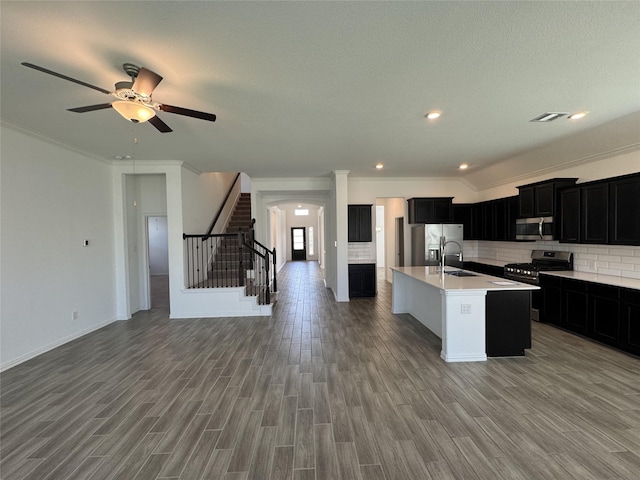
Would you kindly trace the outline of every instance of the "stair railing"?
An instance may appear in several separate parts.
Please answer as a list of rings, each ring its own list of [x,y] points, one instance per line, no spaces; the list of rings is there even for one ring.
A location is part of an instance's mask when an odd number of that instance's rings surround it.
[[[185,245],[186,265],[186,288],[194,288],[238,287],[245,285],[245,276],[247,256],[243,251],[244,237],[241,231],[237,233],[211,234],[182,234]]]
[[[250,233],[239,232],[220,234],[183,234],[187,267],[186,272],[186,288],[206,288],[245,287],[245,291],[248,296],[256,296],[259,304],[271,304],[271,291],[277,291],[275,273],[272,278],[271,265],[275,269],[275,248],[272,252],[259,242],[250,240],[252,237]]]
[[[251,222],[251,226],[248,234],[249,240],[257,251],[262,253],[262,254],[271,256],[272,268],[272,291],[277,293],[277,289],[276,266],[277,266],[276,259],[276,251],[275,246],[271,251],[265,246],[255,239],[255,231],[254,227],[256,221],[254,217]]]

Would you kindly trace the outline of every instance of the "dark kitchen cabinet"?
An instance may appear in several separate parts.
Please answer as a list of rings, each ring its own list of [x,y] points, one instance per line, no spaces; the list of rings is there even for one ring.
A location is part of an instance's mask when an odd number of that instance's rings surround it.
[[[562,283],[563,291],[563,301],[564,317],[561,323],[568,329],[572,331],[583,335],[587,333],[588,307],[587,283],[581,281],[569,280],[565,279]]]
[[[626,176],[611,178],[582,184],[576,187],[564,189],[560,192],[559,221],[559,238],[561,242],[573,243],[640,245],[640,173]]]
[[[606,344],[613,346],[619,346],[620,340],[620,332],[618,288],[612,286],[590,283],[588,287],[588,330],[587,335],[592,338]]]
[[[620,288],[620,347],[626,351],[640,356],[640,290],[635,290]]]
[[[372,242],[372,205],[368,205],[348,205],[348,242]]]
[[[472,221],[474,204],[452,204],[452,216],[454,224],[463,224],[463,230],[464,240],[470,240],[474,239],[472,231],[473,222]]]
[[[604,244],[608,243],[608,183],[599,183],[580,188],[581,196],[580,211],[581,213],[580,243]]]
[[[374,297],[376,294],[376,268],[375,264],[349,264],[348,267],[349,298],[362,297]]]
[[[519,217],[525,218],[554,216],[556,212],[557,197],[561,188],[575,185],[577,178],[558,178],[519,187]]]
[[[580,243],[580,223],[581,212],[580,208],[581,192],[579,187],[563,190],[560,195],[560,218],[559,241],[567,243]]]
[[[640,290],[636,290],[597,283],[557,277],[552,275],[542,274],[540,278],[541,295],[540,310],[540,320],[599,342],[640,356]]]
[[[562,299],[563,295],[562,284],[562,279],[557,277],[542,275],[540,277],[540,286],[542,290],[540,317],[540,321],[560,326],[564,326],[563,318]]]
[[[504,267],[501,267],[494,265],[485,264],[477,262],[470,262],[464,261],[461,268],[475,272],[483,274],[497,277],[504,278]]]
[[[515,196],[498,199],[493,201],[493,207],[492,211],[493,215],[493,231],[492,240],[501,241],[515,241],[515,224],[518,213],[518,196]]]
[[[408,200],[408,218],[409,224],[449,223],[451,223],[453,218],[452,207],[452,201],[453,197],[433,197],[431,198],[412,198]]]
[[[497,292],[487,291],[485,306],[486,312],[486,352],[488,357],[505,356],[521,356],[525,354],[524,350],[531,347],[530,297],[530,291],[505,291]],[[526,321],[514,321],[521,318]]]
[[[623,245],[640,245],[640,175],[632,175],[609,180],[609,243]]]

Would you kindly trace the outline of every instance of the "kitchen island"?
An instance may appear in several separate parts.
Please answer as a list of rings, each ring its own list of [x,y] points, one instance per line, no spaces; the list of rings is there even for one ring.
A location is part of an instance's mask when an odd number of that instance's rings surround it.
[[[530,312],[530,291],[540,287],[487,275],[446,267],[443,274],[440,267],[393,267],[392,310],[394,314],[409,313],[442,339],[441,358],[448,362],[486,361],[488,356],[509,356],[524,355],[524,349],[531,347]]]

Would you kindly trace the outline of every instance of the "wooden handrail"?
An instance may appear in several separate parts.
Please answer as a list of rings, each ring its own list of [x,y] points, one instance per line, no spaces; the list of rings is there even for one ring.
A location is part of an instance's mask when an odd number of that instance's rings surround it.
[[[214,228],[234,188],[241,174],[242,173],[238,172],[227,194],[211,224],[206,233],[203,237],[210,235]]]

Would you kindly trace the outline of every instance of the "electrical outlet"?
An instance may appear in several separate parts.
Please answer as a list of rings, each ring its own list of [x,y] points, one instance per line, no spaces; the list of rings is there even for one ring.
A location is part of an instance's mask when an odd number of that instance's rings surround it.
[[[471,304],[462,304],[461,307],[461,314],[471,314]]]
[[[72,320],[78,320],[78,311],[73,311],[72,314]]]

